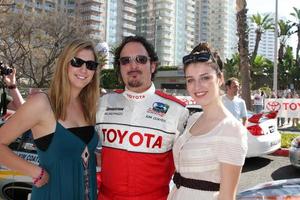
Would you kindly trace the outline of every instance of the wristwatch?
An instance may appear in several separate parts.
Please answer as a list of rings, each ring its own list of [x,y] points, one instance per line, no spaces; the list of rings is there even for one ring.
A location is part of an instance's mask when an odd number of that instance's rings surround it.
[[[9,89],[16,89],[17,88],[16,84],[13,84],[6,87]]]

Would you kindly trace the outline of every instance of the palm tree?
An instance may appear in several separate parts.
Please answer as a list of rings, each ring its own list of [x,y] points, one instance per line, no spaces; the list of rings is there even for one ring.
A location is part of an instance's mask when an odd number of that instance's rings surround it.
[[[291,13],[289,14],[295,17],[297,22],[293,24],[296,28],[297,26],[297,32],[296,30],[297,34],[298,40],[296,51],[296,63],[298,67],[300,64],[299,54],[300,48],[300,9],[298,9],[295,7],[293,7],[294,11],[294,13]]]
[[[278,24],[279,26],[279,31],[278,35],[280,42],[280,46],[278,52],[278,58],[279,64],[282,64],[283,56],[284,58],[285,49],[288,38],[295,32],[292,30],[293,26],[290,21],[279,20]]]
[[[251,84],[252,89],[257,89],[263,86],[269,85],[269,87],[272,83],[273,66],[273,62],[266,58],[260,55],[257,55],[253,63],[252,68],[253,76],[251,76],[252,80],[252,86]]]
[[[263,56],[259,55],[255,58],[255,60],[253,64],[253,71],[255,75],[262,75],[271,77],[272,75],[272,71],[270,69],[273,65],[272,61],[271,61]]]
[[[279,88],[285,88],[286,86],[291,84],[294,83],[294,78],[299,77],[299,74],[296,72],[298,71],[295,66],[295,59],[294,59],[292,47],[291,47],[287,45],[287,47],[285,47],[285,51],[283,57],[279,70],[280,77],[279,78]]]
[[[258,13],[256,15],[252,15],[251,17],[251,21],[256,24],[255,34],[256,32],[255,46],[252,54],[250,59],[251,65],[252,66],[258,51],[260,41],[261,41],[262,34],[268,30],[274,30],[274,25],[272,21],[274,20],[271,18],[270,18],[269,14],[263,16]]]
[[[227,57],[226,60],[224,63],[224,78],[227,79],[231,77],[234,77],[239,78],[240,76],[239,70],[239,66],[238,65],[240,61],[239,62],[240,58],[239,60],[239,55],[240,54],[236,53],[232,55],[232,58],[228,59]]]
[[[252,109],[251,108],[250,86],[250,65],[248,45],[248,31],[247,18],[247,10],[246,6],[247,6],[246,0],[236,0],[237,18],[237,32],[239,40],[238,41],[238,49],[240,57],[240,60],[239,65],[241,74],[242,82],[242,97],[245,101],[248,110]]]

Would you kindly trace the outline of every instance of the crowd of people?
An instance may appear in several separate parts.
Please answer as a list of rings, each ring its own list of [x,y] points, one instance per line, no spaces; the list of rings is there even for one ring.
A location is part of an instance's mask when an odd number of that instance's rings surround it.
[[[180,200],[208,199],[231,200],[235,199],[240,175],[247,151],[247,131],[244,126],[247,114],[244,101],[238,97],[239,83],[237,79],[224,80],[220,58],[214,54],[206,43],[200,43],[187,55],[183,57],[184,74],[188,93],[203,108],[203,112],[190,115],[184,104],[173,96],[157,90],[153,83],[159,60],[153,47],[145,38],[138,36],[130,36],[125,38],[115,51],[114,64],[118,78],[125,88],[111,93],[100,92],[99,84],[100,68],[94,46],[91,42],[80,39],[71,41],[64,49],[57,61],[54,75],[48,91],[38,93],[24,101],[17,89],[14,74],[7,76],[6,82],[14,101],[18,103],[16,112],[0,129],[0,163],[32,178],[33,186],[31,199],[56,200],[72,199],[77,200]],[[36,165],[26,161],[16,155],[9,149],[8,145],[30,128],[40,162]],[[97,188],[96,165],[101,167],[100,184]],[[220,87],[225,83],[226,93],[220,99]],[[169,185],[172,178],[175,185],[169,193]]]

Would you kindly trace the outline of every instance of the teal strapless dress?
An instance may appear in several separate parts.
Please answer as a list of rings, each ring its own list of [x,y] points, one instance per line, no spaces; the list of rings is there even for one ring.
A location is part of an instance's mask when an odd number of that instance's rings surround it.
[[[96,200],[97,196],[96,177],[96,159],[94,154],[98,141],[98,137],[96,131],[88,144],[87,144],[78,137],[65,128],[57,121],[56,129],[51,142],[46,151],[37,150],[40,165],[49,173],[49,183],[40,188],[33,186],[31,200]]]

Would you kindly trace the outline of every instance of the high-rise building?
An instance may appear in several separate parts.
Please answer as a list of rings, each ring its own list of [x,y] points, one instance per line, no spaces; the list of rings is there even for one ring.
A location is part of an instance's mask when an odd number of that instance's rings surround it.
[[[189,52],[194,44],[194,34],[195,30],[194,26],[195,14],[195,0],[188,0],[184,1],[178,0],[137,0],[137,34],[146,37],[154,46],[160,59],[161,66],[180,66],[182,61],[182,56]]]
[[[275,47],[274,40],[274,31],[270,30],[268,30],[262,34],[261,40],[259,43],[259,45],[257,55],[259,55],[263,56],[268,59],[272,61],[274,61],[274,51]],[[250,31],[249,32],[249,53],[252,53],[254,49],[255,45],[256,37],[255,28],[256,30],[256,25],[253,21],[252,23],[249,17],[248,19],[248,23]],[[273,16],[271,15],[270,15],[271,17]]]
[[[145,37],[151,43],[155,46],[155,35],[157,26],[156,25],[158,18],[156,15],[155,4],[155,0],[137,0],[137,8],[136,23],[137,25],[136,34]]]
[[[175,19],[177,19],[176,21],[175,44],[175,65],[182,65],[182,57],[190,52],[195,45],[195,35],[196,31],[195,27],[196,13],[195,8],[196,10],[196,4],[195,0],[190,0],[182,1],[178,0],[176,6],[176,15]]]
[[[195,26],[196,30],[195,33],[196,39],[196,43],[203,42],[208,42],[209,40],[209,35],[210,29],[209,22],[210,14],[209,16],[210,8],[210,1],[208,0],[196,0],[196,12],[195,10],[196,17],[196,21]]]
[[[101,42],[106,40],[106,17],[107,13],[106,10],[107,3],[106,5],[106,0],[78,0],[77,3],[76,9],[78,9],[80,16],[83,21],[83,28],[85,28],[89,33],[90,37],[96,41]]]
[[[34,12],[38,13],[45,12],[50,12],[62,10],[65,11],[72,13],[74,12],[75,6],[75,0],[69,0],[65,1],[57,0],[16,0],[14,1],[16,5],[14,8],[14,11],[17,12],[25,11],[26,12]]]
[[[70,15],[75,15],[81,18],[82,22],[82,27],[89,32],[91,38],[98,42],[105,41],[106,37],[106,12],[107,0],[15,0],[16,5],[14,8],[14,12],[22,12],[35,13],[40,14],[38,13],[55,12],[64,12]]]
[[[237,47],[236,25],[235,18],[235,0],[16,0],[18,7],[30,11],[38,11],[42,12],[63,10],[70,14],[75,13],[83,19],[83,28],[89,31],[91,37],[97,42],[106,42],[111,50],[120,43],[125,36],[134,35],[141,35],[148,39],[154,46],[160,59],[161,66],[182,66],[182,57],[191,51],[193,47],[201,41],[207,41],[215,49],[220,53],[221,57],[230,57],[236,51]]]
[[[117,10],[117,0],[107,0],[107,21],[106,38],[106,42],[111,45],[114,45],[117,41],[116,34],[117,36],[117,28],[116,30],[117,24],[117,19],[118,15]]]
[[[110,51],[120,43],[124,37],[137,34],[136,33],[136,22],[137,18],[136,17],[137,1],[135,0],[106,0],[107,2],[106,34],[106,38],[105,40],[107,43],[110,50]],[[112,68],[113,57],[109,51],[108,58],[108,63],[107,67]]]
[[[108,26],[106,41],[108,42],[109,46],[114,46],[118,43],[121,42],[124,37],[137,34],[136,33],[136,16],[137,10],[136,12],[137,1],[135,0],[107,0],[107,20]]]
[[[230,58],[237,50],[236,22],[235,0],[196,0],[196,42],[208,42],[212,48],[218,52],[222,58]]]

